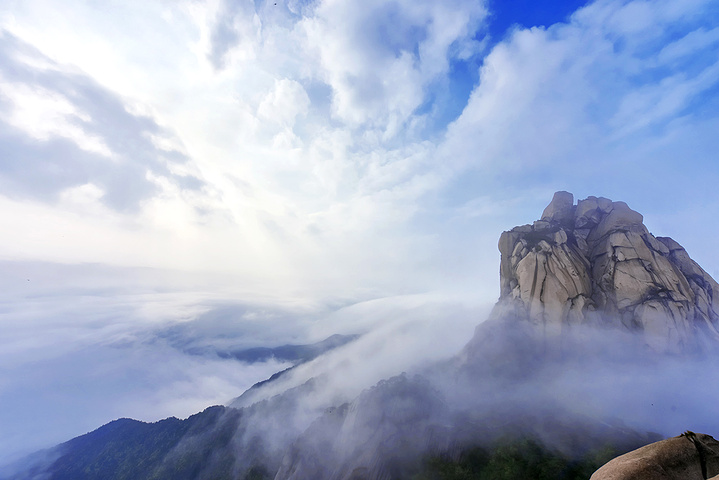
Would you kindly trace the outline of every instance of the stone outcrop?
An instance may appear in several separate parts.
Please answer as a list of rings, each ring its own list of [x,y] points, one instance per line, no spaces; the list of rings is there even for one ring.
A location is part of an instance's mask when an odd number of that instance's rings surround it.
[[[572,193],[558,191],[540,219],[531,225],[519,226],[503,233],[499,239],[501,293],[498,308],[528,320],[539,327],[547,340],[559,337],[576,325],[614,325],[643,333],[645,343],[654,351],[661,353],[678,353],[704,348],[715,342],[719,343],[719,286],[687,253],[677,242],[667,237],[654,237],[643,224],[643,217],[623,203],[600,197],[588,197],[574,205]]]
[[[709,435],[690,432],[686,432],[681,435],[650,444],[615,458],[600,468],[591,476],[590,480],[708,480],[719,479],[719,442]]]

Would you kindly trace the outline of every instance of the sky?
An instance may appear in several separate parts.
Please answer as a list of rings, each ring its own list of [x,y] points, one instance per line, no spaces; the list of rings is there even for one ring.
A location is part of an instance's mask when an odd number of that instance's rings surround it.
[[[719,278],[719,258],[715,253],[719,212],[719,4],[715,0],[583,1],[261,0],[96,1],[5,0],[0,13],[0,282],[0,458],[58,443],[123,415],[150,421],[172,415],[184,417],[214,403],[224,403],[286,365],[275,362],[245,366],[222,358],[188,354],[186,346],[222,342],[245,347],[314,342],[334,333],[365,333],[428,320],[417,309],[435,312],[429,327],[412,327],[435,339],[439,321],[450,323],[433,356],[449,355],[462,346],[499,292],[497,239],[502,231],[535,220],[557,190],[621,200],[642,214],[651,233],[675,238],[712,275]],[[419,340],[406,350],[420,355],[428,346]],[[396,368],[412,363],[408,353]]]

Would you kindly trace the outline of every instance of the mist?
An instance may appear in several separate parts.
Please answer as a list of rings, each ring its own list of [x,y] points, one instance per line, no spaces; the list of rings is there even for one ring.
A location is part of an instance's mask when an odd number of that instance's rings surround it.
[[[263,394],[263,398],[303,384],[311,378],[327,378],[326,389],[309,401],[318,407],[348,401],[379,380],[453,355],[469,338],[478,318],[484,317],[490,308],[475,297],[442,293],[405,295],[369,299],[293,297],[276,298],[239,288],[227,288],[227,279],[153,269],[120,268],[89,264],[70,265],[36,262],[3,262],[2,321],[0,325],[0,402],[4,406],[0,411],[0,463],[6,463],[39,449],[47,448],[93,430],[117,418],[127,417],[150,422],[173,416],[184,419],[212,405],[228,404],[256,383],[292,366],[290,362],[274,359],[248,364],[220,354],[224,352],[261,347],[310,344],[336,334],[361,335],[356,341],[295,368]]]
[[[370,334],[243,396],[231,405],[243,408],[244,420],[236,438],[240,446],[259,431],[274,462],[281,463],[280,478],[323,477],[384,461],[419,465],[426,452],[457,454],[463,448],[490,444],[500,438],[529,436],[573,459],[610,442],[622,448],[680,434],[687,430],[715,434],[719,431],[719,421],[714,412],[719,386],[719,376],[712,367],[719,359],[716,351],[699,351],[685,355],[661,355],[648,350],[640,334],[600,325],[574,326],[562,340],[560,349],[543,339],[540,329],[520,319],[503,316],[495,311],[488,320],[481,321],[471,342],[452,352],[433,352],[430,346],[439,331],[428,324],[416,323],[413,333],[425,339],[409,345],[392,343],[403,339],[401,323],[375,337]],[[435,311],[426,313],[447,329],[456,317]],[[240,459],[237,472],[246,471],[248,459]],[[404,353],[418,354],[413,361],[404,360]],[[398,352],[395,357],[391,352],[396,344]]]
[[[217,286],[226,282],[225,278],[212,278],[155,269],[122,268],[91,264],[69,265],[41,262],[2,262],[0,329],[0,419],[0,464],[41,448],[46,448],[92,430],[116,418],[130,417],[146,421],[155,421],[172,416],[184,418],[211,405],[225,403],[255,383],[291,365],[274,359],[247,365],[211,352],[188,354],[187,347],[220,338],[236,346],[265,346],[274,342],[281,344],[309,339],[301,320],[310,308],[290,300],[280,302]],[[286,318],[289,310],[295,312],[295,321]],[[197,323],[204,325],[198,332]]]
[[[504,433],[532,435],[568,455],[578,455],[595,440],[629,431],[674,436],[688,429],[713,434],[719,430],[712,400],[719,394],[719,376],[712,367],[719,359],[714,351],[662,356],[648,352],[640,336],[608,327],[612,319],[569,329],[556,346],[535,326],[481,300],[482,295],[432,293],[324,301],[294,298],[286,302],[233,298],[225,291],[210,293],[208,287],[175,275],[173,284],[158,288],[163,272],[120,270],[108,277],[106,267],[12,264],[17,281],[8,282],[8,294],[17,298],[19,289],[25,289],[24,302],[4,302],[4,315],[24,322],[3,322],[1,365],[4,373],[0,391],[3,463],[88,432],[114,419],[128,417],[152,423],[171,416],[186,418],[212,405],[229,405],[226,415],[236,425],[231,448],[241,452],[253,445],[263,454],[238,458],[237,472],[247,471],[255,460],[276,468],[284,462],[290,445],[312,459],[311,449],[332,444],[332,453],[322,454],[329,468],[346,468],[359,458],[386,450],[414,462],[422,451],[442,452],[488,442]],[[218,354],[233,349],[314,343],[337,333],[359,337],[310,361],[295,366],[275,360],[248,364]],[[567,442],[565,429],[587,437],[583,443]],[[174,448],[175,455],[199,440],[188,438]],[[283,375],[250,390],[251,386],[284,369]],[[56,281],[73,270],[72,282]]]

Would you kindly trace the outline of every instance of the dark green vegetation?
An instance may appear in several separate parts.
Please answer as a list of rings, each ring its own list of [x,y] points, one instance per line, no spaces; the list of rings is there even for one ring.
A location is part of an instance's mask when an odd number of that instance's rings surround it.
[[[116,420],[90,433],[76,438],[57,447],[48,455],[50,464],[39,465],[35,471],[47,471],[49,480],[135,480],[212,478],[218,480],[239,478],[233,471],[235,463],[234,452],[231,444],[241,413],[237,410],[216,406],[183,420],[170,418],[154,423],[146,423],[129,419]],[[247,478],[260,479],[266,477],[261,469],[253,468],[247,474]],[[29,472],[20,478],[33,478],[33,474]]]
[[[581,459],[571,459],[557,451],[551,450],[531,438],[523,438],[514,440],[505,439],[497,442],[491,448],[475,447],[464,451],[455,459],[445,455],[435,456],[426,459],[421,473],[415,476],[411,480],[517,480],[521,479],[544,480],[587,480],[595,470],[614,457],[625,452],[608,445],[586,454]]]
[[[44,471],[48,480],[188,480],[201,478],[217,480],[265,480],[274,478],[274,473],[263,466],[239,469],[236,456],[254,456],[258,452],[240,452],[233,444],[232,439],[242,411],[223,407],[211,407],[185,420],[171,418],[155,423],[145,423],[128,419],[114,421],[97,430],[60,445],[55,453],[55,460],[19,477],[9,477],[17,480],[35,478],[34,474]],[[572,459],[555,450],[547,448],[531,437],[515,439],[504,438],[489,446],[468,448],[458,454],[426,457],[424,461],[411,464],[398,464],[389,469],[396,480],[587,480],[595,470],[612,458],[626,452],[608,444],[577,459]],[[365,468],[353,473],[353,480],[363,480],[369,477]]]

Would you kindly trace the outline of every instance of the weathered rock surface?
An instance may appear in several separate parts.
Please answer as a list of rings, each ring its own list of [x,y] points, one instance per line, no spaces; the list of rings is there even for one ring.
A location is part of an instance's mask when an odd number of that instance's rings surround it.
[[[615,458],[600,468],[591,476],[590,480],[700,480],[719,477],[719,442],[709,435],[690,432],[686,432],[682,435],[650,444]]]
[[[557,344],[554,340],[578,325],[614,325],[642,333],[645,344],[657,353],[677,353],[706,349],[708,345],[719,342],[719,286],[687,253],[677,242],[667,237],[654,237],[643,224],[643,217],[622,202],[613,202],[607,198],[588,197],[574,205],[572,193],[557,192],[539,221],[504,232],[499,239],[501,292],[498,308],[524,318],[539,327],[548,343]]]

